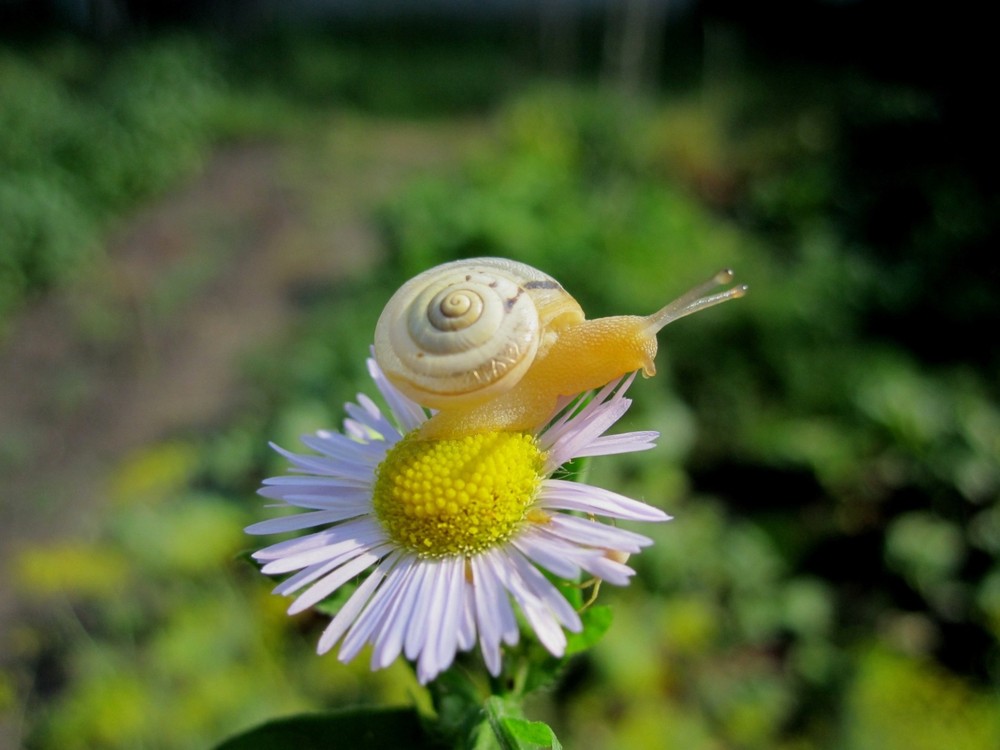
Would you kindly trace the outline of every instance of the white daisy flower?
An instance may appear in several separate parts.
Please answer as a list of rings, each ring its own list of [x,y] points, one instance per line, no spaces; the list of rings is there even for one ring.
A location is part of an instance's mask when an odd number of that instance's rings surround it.
[[[598,487],[552,478],[554,471],[575,458],[640,451],[652,448],[658,432],[604,435],[632,403],[624,395],[634,375],[599,389],[582,408],[570,408],[537,434],[521,432],[487,432],[454,439],[421,440],[414,433],[428,418],[426,411],[398,391],[370,358],[367,368],[391,411],[391,420],[364,394],[347,406],[343,433],[321,431],[301,439],[315,454],[297,454],[272,446],[293,463],[292,475],[266,479],[259,494],[308,511],[256,523],[245,530],[252,535],[315,529],[308,535],[271,545],[253,554],[266,575],[294,574],[275,588],[276,594],[298,595],[288,614],[303,612],[362,574],[368,574],[331,621],[319,640],[318,651],[323,654],[340,642],[338,657],[345,664],[371,643],[372,669],[385,668],[402,654],[416,664],[417,678],[425,684],[451,665],[458,651],[472,650],[477,641],[490,674],[499,675],[502,644],[515,645],[520,637],[514,604],[542,644],[557,658],[566,651],[566,631],[579,632],[583,626],[577,611],[539,568],[574,582],[584,573],[616,585],[625,585],[634,571],[621,561],[652,542],[641,534],[596,521],[594,517],[663,522],[670,518],[657,508]]]

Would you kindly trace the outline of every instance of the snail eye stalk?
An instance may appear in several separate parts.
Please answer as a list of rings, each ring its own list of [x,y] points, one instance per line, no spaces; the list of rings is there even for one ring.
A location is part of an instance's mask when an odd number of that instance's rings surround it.
[[[733,299],[743,297],[749,290],[748,285],[743,284],[712,294],[712,289],[732,283],[735,273],[730,269],[724,269],[715,274],[712,278],[690,290],[655,313],[647,317],[647,326],[654,334],[670,323],[694,313]]]

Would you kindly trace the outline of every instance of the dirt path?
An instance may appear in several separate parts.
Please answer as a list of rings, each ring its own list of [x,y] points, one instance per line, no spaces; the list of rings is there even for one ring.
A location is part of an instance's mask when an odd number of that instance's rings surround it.
[[[371,209],[406,181],[423,173],[454,167],[457,155],[484,135],[480,125],[349,121],[333,123],[318,158],[298,146],[248,145],[226,148],[213,155],[198,178],[140,212],[116,233],[108,250],[109,262],[71,290],[39,300],[22,314],[0,348],[0,471],[5,483],[0,499],[0,580],[9,581],[9,566],[17,551],[40,540],[92,533],[99,527],[106,478],[120,458],[150,442],[184,430],[199,430],[218,423],[238,404],[241,386],[237,364],[249,350],[277,336],[295,321],[293,290],[304,283],[312,287],[366,273],[381,257],[381,248],[370,221]],[[0,651],[17,606],[8,585],[0,586]],[[0,748],[7,745],[0,725]]]

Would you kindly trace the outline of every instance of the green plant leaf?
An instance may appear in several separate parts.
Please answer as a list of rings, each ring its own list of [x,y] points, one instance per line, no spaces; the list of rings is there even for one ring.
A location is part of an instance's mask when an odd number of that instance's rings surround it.
[[[600,641],[611,626],[613,615],[611,608],[606,605],[594,605],[581,612],[581,619],[584,627],[580,633],[568,633],[566,655],[567,657],[588,649]]]
[[[360,708],[321,714],[300,715],[271,721],[231,738],[216,746],[216,750],[285,750],[290,747],[299,750],[326,750],[332,746],[350,748],[354,750],[384,750],[384,748],[403,747],[413,750],[440,750],[441,746],[428,735],[417,712],[411,708],[377,709]]]
[[[482,699],[475,686],[468,678],[468,674],[462,666],[455,664],[428,684],[427,688],[431,696],[436,717],[436,729],[442,736],[454,738],[461,737],[472,738],[466,746],[480,750],[492,747],[488,744],[482,744],[475,738],[484,734],[491,736],[488,732],[482,732],[479,725],[483,724]]]
[[[504,750],[561,750],[561,745],[550,727],[543,722],[526,720],[517,714],[513,714],[511,704],[497,697],[488,698],[485,706],[488,720],[500,747]]]

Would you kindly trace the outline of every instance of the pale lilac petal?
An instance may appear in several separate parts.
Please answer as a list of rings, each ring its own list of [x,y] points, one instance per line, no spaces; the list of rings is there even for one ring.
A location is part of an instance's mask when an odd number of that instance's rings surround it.
[[[404,640],[404,653],[407,659],[414,661],[418,659],[433,638],[433,631],[437,626],[437,618],[443,596],[441,576],[439,572],[439,561],[421,560],[415,578],[415,585],[420,592],[420,596],[414,600],[411,612],[411,625]]]
[[[499,647],[502,635],[502,626],[498,614],[501,600],[509,608],[509,598],[506,592],[499,587],[496,580],[485,564],[474,565],[473,594],[475,609],[476,626],[478,630],[480,648],[486,665],[490,673],[495,676],[500,673],[501,659]]]
[[[365,608],[358,616],[345,635],[337,657],[342,661],[349,661],[355,657],[367,643],[371,643],[376,647],[373,653],[373,665],[380,656],[379,642],[385,637],[385,629],[383,625],[388,617],[399,609],[402,604],[400,593],[406,582],[406,568],[391,570],[382,585],[372,596]],[[391,649],[391,643],[386,645]]]
[[[436,627],[429,632],[417,664],[418,679],[424,684],[449,666],[453,660],[457,649],[457,635],[461,614],[461,599],[463,591],[463,576],[464,560],[459,558],[438,561],[430,607],[426,614],[434,617]]]
[[[337,526],[276,543],[253,553],[252,557],[259,562],[276,560],[292,554],[326,545],[343,537],[338,534]],[[366,519],[358,519],[349,523],[361,523]]]
[[[630,578],[636,573],[633,569],[624,564],[606,556],[590,557],[581,560],[581,567],[591,575],[613,585],[622,586],[628,585]]]
[[[292,462],[296,470],[322,476],[341,477],[371,480],[373,466],[377,464],[379,459],[374,459],[370,456],[363,461],[359,459],[349,462],[321,456],[298,454],[293,453],[271,443],[273,449]],[[307,437],[303,436],[302,440],[306,443]]]
[[[368,371],[397,421],[405,434],[419,427],[427,418],[423,409],[404,395],[393,386],[384,375],[373,358],[368,358],[367,363]]]
[[[634,379],[634,374],[612,382],[592,394],[588,401],[586,393],[572,401],[570,406],[556,420],[546,427],[541,436],[544,445],[551,446],[553,442],[572,434],[582,426],[588,424],[595,416],[610,405],[614,408],[621,409],[620,414],[626,410],[631,401],[623,396]],[[617,400],[625,402],[625,409],[613,406]],[[605,428],[610,427],[615,420],[606,422]]]
[[[601,488],[563,480],[547,479],[542,482],[542,489],[536,502],[540,508],[581,511],[587,513],[630,520],[649,521],[668,521],[670,517],[659,509],[616,493]]]
[[[512,563],[522,581],[529,589],[553,614],[563,626],[573,631],[578,631],[582,628],[582,624],[576,611],[563,595],[542,573],[520,554],[511,550],[507,558],[508,562]]]
[[[362,445],[382,443],[382,435],[370,427],[364,422],[360,422],[354,419],[349,418],[345,418],[342,423],[343,434],[349,438]]]
[[[587,398],[588,394],[582,394],[578,397],[569,401],[570,406],[562,413],[560,417],[547,427],[541,437],[544,444],[551,445],[554,440],[566,433],[568,424],[584,424],[596,409],[598,409],[615,394],[622,398],[634,379],[634,374],[624,377],[610,383],[591,395],[589,402]],[[624,387],[618,387],[624,383]]]
[[[435,616],[433,609],[427,603],[433,599],[437,570],[437,562],[424,560],[418,562],[412,586],[420,595],[413,600],[411,610],[410,627],[404,640],[404,655],[411,661],[416,659],[424,647],[428,631]]]
[[[345,410],[351,418],[364,425],[381,439],[390,444],[397,442],[400,434],[393,424],[383,416],[381,412],[371,399],[363,394],[357,394],[357,404],[349,403],[345,405]]]
[[[587,410],[579,417],[575,419],[555,436],[550,449],[546,470],[551,471],[575,457],[583,455],[587,448],[626,412],[631,402],[625,399],[620,399],[591,410]]]
[[[342,509],[306,512],[270,519],[253,524],[244,529],[245,533],[256,535],[267,535],[300,530],[323,524],[330,524],[342,521],[362,514],[366,510],[358,508],[346,512]]]
[[[458,646],[460,651],[467,651],[473,648],[476,642],[476,630],[475,609],[474,590],[470,580],[465,580],[463,585],[462,600],[463,604],[458,638]]]
[[[362,479],[356,479],[336,477],[325,477],[305,475],[288,475],[262,480],[263,488],[257,493],[266,496],[278,496],[265,494],[265,491],[272,491],[277,488],[288,488],[288,491],[304,491],[313,490],[318,492],[333,491],[341,489],[370,488],[372,482],[370,476]]]
[[[317,650],[321,654],[326,653],[337,643],[354,621],[369,600],[372,594],[400,558],[400,553],[394,552],[388,555],[364,580],[337,613],[331,622],[324,631],[319,640]]]
[[[335,476],[339,467],[339,463],[322,456],[295,454],[271,442],[269,446],[290,461],[296,469],[302,470],[320,475],[331,475]]]
[[[592,441],[588,446],[580,448],[574,453],[574,458],[588,457],[645,451],[655,447],[655,442],[659,437],[659,433],[655,431],[638,431],[632,432],[602,436]]]
[[[539,440],[540,447],[549,453],[544,470],[549,473],[574,458],[645,450],[653,446],[651,442],[659,435],[654,432],[630,433],[607,436],[603,434],[627,411],[632,401],[624,396],[634,377],[635,373],[603,387],[583,407],[571,407],[564,412],[561,417],[546,428]]]
[[[576,579],[580,574],[580,567],[573,559],[565,554],[565,545],[551,544],[543,537],[532,531],[520,535],[512,540],[512,544],[535,563],[545,568],[550,572],[560,577],[570,580]]]
[[[517,601],[529,624],[541,644],[552,654],[557,657],[562,656],[565,650],[566,642],[566,637],[558,622],[547,608],[524,586],[522,581],[515,575],[508,578],[508,589]]]
[[[494,568],[502,584],[515,599],[542,645],[555,656],[561,656],[565,651],[566,637],[560,625],[574,631],[579,631],[582,625],[577,614],[562,595],[541,573],[516,551],[508,550],[503,556],[503,561]]]
[[[276,499],[284,500],[288,505],[306,509],[319,510],[334,510],[341,509],[350,516],[356,515],[358,511],[365,513],[371,513],[371,489],[342,489],[335,492],[324,494],[289,494],[282,493]],[[263,488],[258,493],[264,495],[264,490],[271,488]],[[278,492],[266,493],[277,496]]]
[[[410,623],[410,615],[414,598],[419,595],[419,591],[412,583],[416,566],[411,563],[417,558],[411,558],[410,564],[403,565],[389,577],[379,593],[386,598],[387,602],[377,627],[372,656],[372,669],[385,668],[401,654],[406,631]]]
[[[641,534],[604,523],[562,514],[554,514],[546,524],[537,524],[537,530],[543,534],[551,534],[578,545],[595,547],[634,554],[640,552],[642,548],[652,544],[652,540]]]
[[[275,593],[288,595],[315,580],[329,571],[333,570],[363,552],[386,546],[386,539],[377,539],[366,545],[351,544],[352,540],[345,540],[335,552],[327,547],[328,554],[314,563],[304,567],[297,573],[285,580],[274,589]]]
[[[300,441],[307,447],[321,454],[328,459],[333,459],[341,469],[350,469],[356,464],[371,465],[376,464],[383,459],[386,451],[386,445],[380,440],[373,442],[361,442],[334,431],[326,430],[320,430],[314,433],[301,436]]]
[[[261,570],[265,575],[279,575],[331,560],[345,555],[349,556],[368,550],[377,542],[385,538],[380,535],[373,534],[369,539],[359,540],[353,538],[341,539],[333,543],[302,551],[290,556],[283,556],[264,565]]]
[[[607,557],[604,550],[584,548],[559,540],[543,540],[536,534],[522,536],[515,543],[516,548],[535,563],[555,574],[570,580],[576,580],[582,571],[615,585],[623,586],[628,584],[630,577],[635,574],[632,569]]]
[[[517,642],[519,634],[517,622],[508,593],[497,570],[498,565],[495,552],[488,552],[471,559],[475,611],[481,649],[488,668],[492,674],[497,675],[500,669],[500,652],[499,647],[501,640],[511,645]]]
[[[344,557],[341,556],[306,567],[283,581],[274,588],[273,593],[287,596],[327,574],[342,564]]]
[[[302,611],[320,602],[345,583],[377,563],[390,549],[387,544],[369,551],[363,552],[316,583],[298,598],[288,609],[289,614],[294,614]]]
[[[386,541],[385,531],[370,518],[361,518],[356,520],[344,523],[326,531],[275,545],[266,550],[272,558],[279,549],[283,553],[279,558],[270,560],[261,571],[268,575],[285,573],[332,558],[353,548],[365,549]],[[308,541],[305,549],[297,547],[296,542]],[[327,534],[332,543],[319,544]],[[265,559],[261,552],[254,554],[259,559]]]

